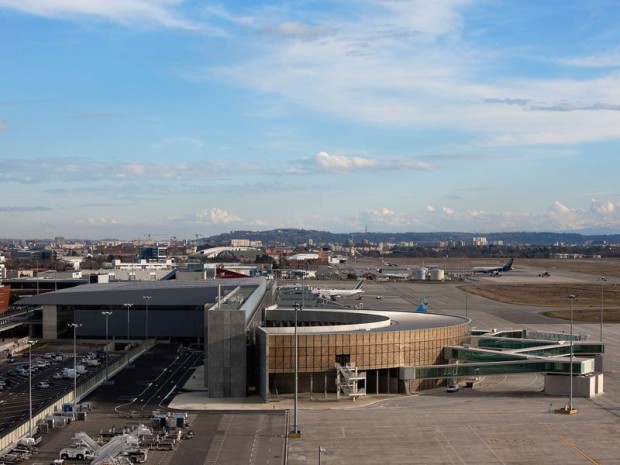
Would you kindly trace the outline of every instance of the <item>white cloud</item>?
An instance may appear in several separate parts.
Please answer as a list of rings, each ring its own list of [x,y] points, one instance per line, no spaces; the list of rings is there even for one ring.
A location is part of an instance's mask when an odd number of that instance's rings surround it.
[[[290,167],[287,172],[290,174],[307,174],[315,172],[352,172],[367,171],[412,170],[427,171],[433,168],[426,162],[392,159],[370,158],[353,156],[337,155],[332,155],[324,151],[317,153],[314,157],[302,159],[299,166]]]
[[[155,183],[163,178],[167,180],[184,180],[195,179],[202,176],[206,178],[215,175],[253,173],[260,171],[258,167],[246,162],[240,163],[223,160],[214,160],[194,162],[179,160],[180,161],[142,163],[136,162],[124,163],[117,160],[101,161],[89,158],[69,157],[42,157],[38,158],[20,159],[14,158],[0,159],[0,182],[6,182],[26,184],[35,183],[46,183],[52,181],[67,183],[74,183],[90,181],[102,182],[111,181],[124,182],[147,181]]]
[[[75,220],[75,224],[79,226],[99,227],[102,226],[118,225],[119,223],[116,219],[96,218],[89,217],[91,218],[79,219]]]
[[[612,202],[608,200],[599,202],[595,199],[592,199],[591,204],[591,208],[596,214],[605,215],[610,215],[614,214],[616,210],[615,206]]]
[[[263,33],[279,37],[292,38],[299,38],[303,39],[310,38],[314,38],[325,35],[329,32],[329,29],[324,27],[313,27],[303,23],[291,21],[287,21],[274,25],[265,27],[259,30]]]
[[[77,19],[85,17],[94,17],[126,25],[141,26],[148,24],[167,28],[182,29],[193,31],[205,31],[204,27],[193,21],[183,18],[175,11],[176,7],[183,3],[183,0],[0,0],[0,8],[10,9],[43,17],[63,19]]]
[[[241,218],[226,211],[218,208],[208,209],[197,212],[195,216],[198,221],[207,221],[213,224],[225,224],[237,222],[241,222],[243,220]]]
[[[426,211],[429,213],[434,213],[436,210],[436,208],[431,205],[427,205],[426,207]]]
[[[189,147],[195,150],[201,150],[204,148],[205,144],[204,140],[198,138],[186,137],[167,137],[153,144],[153,147],[161,150],[171,148]]]
[[[606,52],[592,55],[573,57],[567,57],[556,60],[558,64],[569,66],[583,68],[616,68],[620,67],[620,50]]]
[[[309,35],[302,40],[258,42],[254,50],[259,50],[243,64],[210,70],[222,79],[255,89],[260,92],[278,95],[297,106],[368,125],[402,127],[422,130],[467,131],[496,145],[567,144],[620,138],[620,75],[614,73],[580,78],[527,78],[500,76],[487,72],[495,66],[496,54],[479,48],[461,37],[462,15],[470,1],[395,1],[365,2],[347,16],[326,19],[312,28],[325,27],[325,33],[319,37]],[[290,23],[289,28],[301,33],[304,25]],[[276,25],[287,24],[276,20]]]
[[[550,208],[551,211],[557,213],[564,214],[571,213],[572,210],[558,201],[555,201]]]

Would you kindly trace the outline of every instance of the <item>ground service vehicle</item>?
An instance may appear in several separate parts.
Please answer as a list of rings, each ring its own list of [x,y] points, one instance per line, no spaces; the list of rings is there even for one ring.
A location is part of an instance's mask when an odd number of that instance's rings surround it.
[[[95,455],[93,451],[87,447],[67,447],[60,450],[60,458],[66,460],[70,459],[81,460],[90,460],[94,459]]]

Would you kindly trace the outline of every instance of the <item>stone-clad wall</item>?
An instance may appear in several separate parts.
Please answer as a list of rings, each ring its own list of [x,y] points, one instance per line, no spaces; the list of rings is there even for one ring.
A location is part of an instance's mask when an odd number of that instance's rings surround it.
[[[469,323],[458,325],[425,329],[416,329],[404,331],[363,332],[298,335],[298,344],[299,354],[298,361],[300,373],[318,373],[333,370],[337,355],[349,354],[351,363],[363,370],[370,370],[443,363],[443,347],[465,343],[469,330]],[[294,335],[269,335],[268,350],[268,369],[270,374],[294,372]]]

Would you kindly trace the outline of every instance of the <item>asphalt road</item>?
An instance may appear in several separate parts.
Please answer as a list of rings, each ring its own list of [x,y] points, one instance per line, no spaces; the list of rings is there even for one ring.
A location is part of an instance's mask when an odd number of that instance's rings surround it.
[[[117,374],[113,379],[114,384],[101,386],[84,400],[84,402],[93,402],[107,409],[113,409],[116,413],[128,415],[150,415],[155,410],[166,407],[174,396],[183,386],[194,372],[195,368],[203,363],[203,352],[183,348],[176,344],[159,344],[144,354],[134,362],[130,368],[126,368]]]

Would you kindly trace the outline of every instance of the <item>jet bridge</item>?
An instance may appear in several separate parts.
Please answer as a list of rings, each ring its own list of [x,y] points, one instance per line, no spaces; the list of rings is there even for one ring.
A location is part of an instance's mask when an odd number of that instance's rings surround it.
[[[451,363],[440,365],[432,365],[400,368],[399,377],[402,381],[412,381],[428,379],[442,379],[455,380],[461,378],[477,378],[481,376],[518,374],[519,373],[545,373],[545,392],[562,395],[567,389],[569,377],[573,373],[573,383],[577,383],[585,398],[602,392],[602,373],[597,373],[597,360],[604,352],[604,345],[599,342],[589,342],[587,335],[573,335],[571,344],[571,336],[563,333],[535,333],[536,339],[528,338],[528,332],[524,330],[496,331],[483,331],[472,334],[469,345],[445,347],[444,357]],[[571,351],[573,356],[571,369]]]

